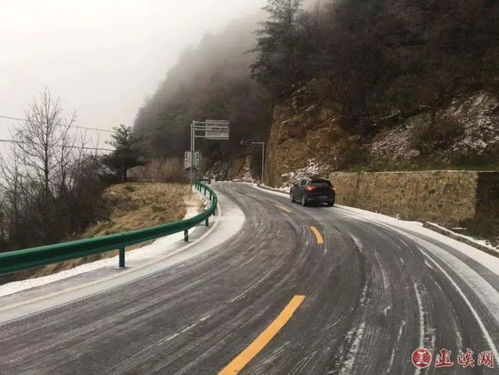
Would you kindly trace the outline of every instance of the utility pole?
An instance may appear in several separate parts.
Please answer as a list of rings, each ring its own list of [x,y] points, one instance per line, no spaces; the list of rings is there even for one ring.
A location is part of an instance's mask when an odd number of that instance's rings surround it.
[[[194,174],[194,162],[195,142],[195,122],[194,120],[191,124],[191,137],[190,158],[190,184],[191,188],[193,186]]]
[[[254,145],[260,145],[262,146],[261,163],[262,163],[261,170],[261,184],[264,184],[265,170],[265,142],[253,142]]]
[[[244,138],[241,142],[241,145],[247,145],[245,146],[254,145],[258,145],[262,147],[261,160],[261,183],[264,184],[265,170],[265,143],[266,142],[246,140]]]

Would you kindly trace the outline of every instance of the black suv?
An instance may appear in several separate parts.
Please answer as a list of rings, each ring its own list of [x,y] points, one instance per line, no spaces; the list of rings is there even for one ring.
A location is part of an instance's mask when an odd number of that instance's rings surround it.
[[[299,202],[304,206],[310,203],[325,203],[329,206],[334,206],[335,200],[335,189],[329,180],[321,178],[315,178],[306,178],[300,181],[295,182],[290,190],[290,197],[292,202]]]

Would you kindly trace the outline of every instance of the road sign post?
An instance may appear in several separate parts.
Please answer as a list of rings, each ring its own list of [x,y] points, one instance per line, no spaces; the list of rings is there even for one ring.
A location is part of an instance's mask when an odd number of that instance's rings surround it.
[[[193,121],[191,124],[191,140],[190,159],[191,163],[190,172],[190,184],[193,185],[194,181],[194,165],[196,165],[196,159],[197,157],[198,169],[200,164],[200,155],[195,155],[196,138],[219,141],[227,141],[230,137],[230,122],[226,120],[207,120],[203,121]]]
[[[194,158],[191,157],[191,151],[186,151],[184,157],[184,168],[186,171],[192,168],[197,169],[199,169],[201,164],[201,153],[196,151],[194,153]]]
[[[194,152],[193,166],[194,168],[199,170],[200,169],[201,161],[201,153],[196,151],[197,152]]]
[[[192,165],[191,154],[191,152],[190,151],[186,151],[184,155],[184,168],[186,171],[190,169]]]

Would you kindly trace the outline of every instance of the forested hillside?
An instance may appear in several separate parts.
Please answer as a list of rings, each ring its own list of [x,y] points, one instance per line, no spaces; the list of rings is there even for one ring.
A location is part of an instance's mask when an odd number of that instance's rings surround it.
[[[499,111],[499,2],[492,0],[324,0],[304,9],[301,0],[269,0],[265,9],[265,21],[259,24],[253,19],[238,20],[219,35],[207,36],[197,49],[190,50],[183,55],[154,95],[139,112],[135,126],[136,134],[149,136],[147,144],[152,156],[180,156],[188,143],[188,125],[193,119],[228,118],[233,124],[232,142],[223,146],[227,156],[241,152],[238,142],[242,137],[265,138],[274,130],[269,140],[271,145],[269,164],[278,175],[287,171],[298,157],[288,157],[294,148],[301,148],[312,159],[319,155],[331,169],[458,167],[467,160],[470,167],[488,167],[497,165],[499,138],[497,119]],[[398,148],[401,160],[387,160],[375,153],[384,148]],[[307,135],[320,128],[316,138],[302,142]],[[287,165],[287,170],[275,165],[279,161]],[[291,139],[288,147],[281,148]]]
[[[254,55],[249,52],[254,46],[255,40],[254,31],[257,26],[258,18],[253,16],[239,19],[230,24],[223,33],[216,35],[206,35],[198,47],[186,50],[177,63],[168,73],[155,94],[147,100],[145,106],[139,111],[135,124],[135,131],[138,136],[145,137],[148,151],[150,157],[181,157],[189,147],[189,125],[193,120],[216,119],[229,119],[232,124],[231,141],[214,144],[207,143],[198,145],[205,151],[214,152],[218,157],[235,153],[239,150],[239,142],[242,137],[257,136],[266,137],[271,121],[271,104],[268,93],[256,82],[251,77],[249,66],[254,61]]]

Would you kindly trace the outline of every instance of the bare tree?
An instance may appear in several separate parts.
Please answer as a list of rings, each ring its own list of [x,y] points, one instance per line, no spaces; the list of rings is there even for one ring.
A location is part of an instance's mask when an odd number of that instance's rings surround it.
[[[72,161],[75,151],[76,139],[70,134],[70,129],[76,118],[74,112],[69,120],[64,118],[59,98],[54,99],[46,88],[40,95],[39,99],[31,104],[26,112],[26,120],[23,126],[15,133],[16,143],[14,150],[15,157],[23,162],[26,168],[26,176],[32,184],[37,185],[42,184],[45,200],[51,194],[55,193],[57,189],[66,184],[66,179],[68,166]]]
[[[54,99],[48,90],[44,90],[37,99],[26,110],[26,122],[13,134],[14,141],[9,158],[5,157],[0,163],[0,198],[2,205],[0,212],[0,251],[39,245],[72,238],[83,230],[98,216],[100,194],[104,186],[100,178],[100,158],[95,154],[88,153],[84,133],[76,134],[71,127],[75,120],[75,113],[68,119],[64,117],[59,99]]]

